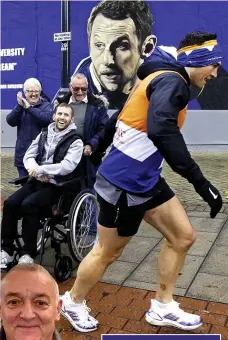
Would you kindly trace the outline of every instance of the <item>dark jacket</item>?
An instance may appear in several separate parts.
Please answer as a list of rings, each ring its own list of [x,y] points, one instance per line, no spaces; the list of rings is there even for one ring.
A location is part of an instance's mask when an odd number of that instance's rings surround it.
[[[94,96],[88,93],[87,95],[88,99],[87,109],[86,111],[84,125],[84,139],[83,141],[84,145],[90,144],[92,148],[92,151],[95,152],[98,144],[99,139],[101,136],[108,120],[107,110],[102,101]],[[87,184],[88,188],[93,188],[96,178],[96,174],[99,164],[95,165],[91,163],[89,155],[88,157],[84,157],[83,162],[84,161],[87,180]],[[70,92],[57,101],[60,103],[68,103],[72,94]]]
[[[52,121],[52,117],[53,113],[52,106],[49,102],[45,100],[41,100],[37,105],[31,106],[27,109],[24,109],[20,104],[16,105],[12,111],[7,115],[6,120],[9,125],[13,127],[17,127],[17,138],[15,150],[15,160],[14,165],[17,167],[24,167],[23,162],[23,158],[25,153],[32,142],[37,136],[41,131],[42,128],[48,126]]]
[[[0,340],[7,340],[4,328],[3,329],[3,325],[0,330]],[[56,330],[55,329],[53,336],[53,340],[61,340],[61,338],[60,333]]]
[[[179,112],[187,105],[190,98],[190,80],[184,68],[176,62],[169,62],[169,60],[154,61],[151,57],[139,67],[138,74],[139,79],[144,79],[150,74],[160,70],[175,71],[181,75],[167,72],[158,76],[149,83],[146,92],[149,103],[147,121],[147,130],[148,138],[150,138],[161,154],[173,170],[185,178],[194,185],[196,191],[201,195],[203,190],[207,185],[207,181],[203,175],[199,167],[191,157],[180,130],[177,125],[177,119]],[[99,142],[93,161],[95,164],[98,158],[112,142],[113,137],[115,133],[115,127],[118,116],[117,111],[109,120]]]

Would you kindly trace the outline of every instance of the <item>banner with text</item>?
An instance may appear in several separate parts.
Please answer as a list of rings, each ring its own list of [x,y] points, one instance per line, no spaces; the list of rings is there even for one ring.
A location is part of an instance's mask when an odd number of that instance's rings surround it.
[[[217,334],[136,334],[104,334],[106,335],[102,335],[102,340],[175,340],[173,339],[182,340],[203,340],[201,339],[208,340],[221,340],[221,335]]]
[[[101,15],[97,18],[100,10],[96,8],[97,14],[90,18],[91,13],[100,1],[70,1],[71,32],[65,32],[70,43],[71,69],[71,75],[76,70],[86,74],[89,79],[90,89],[96,93],[103,93],[109,100],[111,104],[111,109],[115,109],[124,102],[131,86],[134,85],[138,65],[143,61],[142,51],[134,46],[134,41],[139,47],[142,43],[141,38],[144,28],[148,35],[152,31],[158,38],[158,45],[177,47],[187,32],[198,30],[216,32],[224,57],[223,63],[217,80],[208,83],[201,95],[190,103],[190,109],[228,110],[228,104],[228,23],[228,1],[144,1],[149,6],[150,16],[146,11],[138,16],[129,14],[128,24],[124,18],[126,13],[131,7],[128,1],[121,1],[123,9],[119,17],[114,5],[115,1],[110,0],[108,5],[113,6],[113,13],[107,17]],[[61,86],[61,38],[61,1],[2,1],[2,23],[1,66],[1,75],[2,109],[10,109],[16,104],[16,94],[22,87],[26,78],[37,77],[42,83],[44,92],[52,99]],[[99,39],[93,34],[96,27],[102,24],[102,28]],[[124,31],[129,25],[129,21],[132,26],[132,32],[137,32],[136,37]],[[116,23],[123,24],[123,31],[115,32]],[[155,22],[152,28],[149,23],[152,13]],[[89,35],[87,35],[87,24],[90,17]],[[106,34],[108,29],[113,29],[113,33]],[[114,38],[118,32],[118,39]],[[139,21],[144,16],[145,20]],[[132,13],[138,13],[135,9]]]

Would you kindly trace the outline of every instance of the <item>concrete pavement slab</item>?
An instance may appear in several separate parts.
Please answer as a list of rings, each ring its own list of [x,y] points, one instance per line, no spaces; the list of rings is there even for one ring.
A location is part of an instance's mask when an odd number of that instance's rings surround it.
[[[228,276],[217,275],[213,274],[199,273],[196,277],[186,295],[187,297],[191,297],[195,298],[200,299],[224,303],[228,303]],[[228,307],[227,305],[227,309],[228,311]]]
[[[133,272],[137,265],[137,263],[132,263],[120,261],[116,261],[108,268],[101,280],[101,282],[105,282],[115,284],[119,284],[121,285],[132,272]]]
[[[134,281],[150,283],[155,284],[157,283],[157,267],[158,253],[153,252],[148,255],[146,259],[135,269],[125,282],[130,281]],[[197,256],[193,256],[187,255],[186,258],[185,264],[180,273],[177,281],[175,285],[178,289],[179,288],[187,289],[200,267],[204,259],[203,257]]]
[[[220,231],[224,224],[227,218],[227,215],[225,218],[217,219],[213,219],[202,217],[191,217],[189,218],[192,225],[195,231],[206,232],[214,232],[218,233]]]
[[[211,250],[202,266],[200,270],[200,272],[218,275],[226,275],[227,277],[227,290],[228,288],[228,246],[226,245],[223,246],[219,245],[214,245]]]
[[[157,282],[157,266],[158,254],[153,252],[151,252],[142,262],[131,274],[128,278],[130,280],[138,281],[143,282],[147,282],[156,284]]]
[[[162,234],[159,232],[153,227],[144,221],[143,220],[140,226],[139,230],[137,234],[137,236],[148,237],[156,238],[159,239],[163,238]]]
[[[227,246],[228,244],[228,221],[227,221],[218,237],[216,240],[215,244],[218,245],[223,245]]]
[[[135,288],[141,289],[145,289],[151,291],[156,291],[157,287],[157,284],[152,283],[148,282],[134,281],[136,280],[127,279],[123,284],[123,286]],[[174,290],[174,294],[177,295],[181,296],[185,296],[187,290],[183,288],[175,287]]]
[[[197,217],[206,218],[210,218],[210,213],[206,211],[200,212],[193,210],[195,211],[189,211],[188,214],[189,217]],[[216,215],[216,219],[221,219],[226,220],[228,217],[226,213],[219,213]]]
[[[177,287],[184,288],[188,288],[191,283],[193,278],[194,278],[203,262],[204,258],[205,257],[188,255],[187,254],[184,265],[181,270],[179,274],[179,277],[175,285]]]
[[[197,232],[197,238],[195,243],[190,249],[188,252],[189,255],[202,256],[206,256],[213,244],[218,234],[216,233],[201,232]],[[163,240],[162,239],[154,249],[153,252],[160,252],[162,244],[163,244]]]
[[[132,239],[129,243],[125,248],[122,254],[119,259],[121,261],[139,263],[143,260],[154,247],[158,244],[159,240],[151,237],[140,237],[136,236],[132,238]]]
[[[196,241],[193,246],[192,246],[188,252],[189,255],[204,256],[206,256],[207,255],[215,240],[217,236],[217,233],[201,232],[197,232],[197,237]]]

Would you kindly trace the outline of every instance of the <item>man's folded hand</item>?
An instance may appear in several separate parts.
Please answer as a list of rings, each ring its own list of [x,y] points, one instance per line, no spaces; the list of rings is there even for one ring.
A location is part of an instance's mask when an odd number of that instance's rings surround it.
[[[48,183],[49,182],[51,177],[47,175],[40,175],[35,178],[43,183]]]
[[[37,176],[38,166],[34,166],[28,169],[29,176],[36,177]]]

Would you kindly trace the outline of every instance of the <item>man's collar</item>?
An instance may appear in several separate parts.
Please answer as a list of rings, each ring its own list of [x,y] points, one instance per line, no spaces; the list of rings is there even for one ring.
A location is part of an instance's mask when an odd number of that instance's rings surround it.
[[[68,104],[75,103],[76,102],[74,98],[72,97],[74,96],[71,96]],[[81,102],[83,102],[87,104],[88,103],[88,99],[87,94]]]
[[[43,99],[41,98],[40,98],[37,103],[33,104],[31,104],[29,103],[31,107],[35,107],[42,104],[43,103]]]

